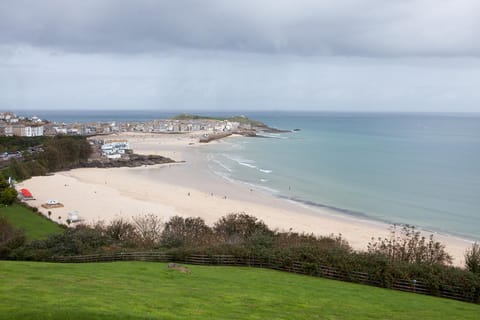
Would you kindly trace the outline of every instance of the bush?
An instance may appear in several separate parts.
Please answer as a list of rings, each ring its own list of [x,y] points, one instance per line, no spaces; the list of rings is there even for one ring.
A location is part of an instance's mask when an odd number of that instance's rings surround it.
[[[85,225],[78,225],[74,228],[68,228],[61,234],[51,235],[45,240],[40,240],[34,241],[27,245],[21,253],[17,253],[20,257],[22,253],[23,255],[21,258],[40,260],[55,256],[74,255],[89,254],[94,253],[111,244],[110,240],[100,228],[92,228]]]
[[[13,188],[7,187],[9,188],[7,188],[0,192],[0,204],[6,205],[10,205],[14,203],[16,200],[18,195],[17,191]]]
[[[205,224],[204,220],[198,217],[194,218],[193,217],[185,218],[178,216],[173,216],[165,225],[161,237],[162,238],[161,242],[164,247],[178,247],[185,246],[189,247],[194,246],[201,246],[213,243],[214,239],[213,232],[211,228]]]
[[[137,237],[136,230],[135,226],[131,223],[121,218],[113,221],[107,226],[104,228],[106,235],[114,241],[126,247],[134,247]]]
[[[23,230],[17,229],[12,226],[4,217],[0,217],[0,258],[2,259],[9,258],[12,251],[13,250],[22,246],[25,242],[25,235]]]
[[[399,236],[397,230],[397,226],[393,225],[391,228],[391,232],[390,237],[383,239],[379,237],[376,241],[373,237],[371,242],[368,245],[368,252],[372,253],[385,255],[390,261],[395,261],[411,263],[444,264],[451,264],[452,258],[445,250],[445,246],[439,242],[434,241],[432,234],[428,239],[422,236],[420,232],[416,230],[414,226],[405,225],[401,228]]]
[[[336,236],[332,234],[328,236],[316,236],[312,234],[289,232],[276,232],[274,238],[273,246],[276,248],[283,248],[311,246],[316,246],[325,249],[336,248],[340,248],[350,252],[351,248],[346,240],[343,239],[341,235]]]
[[[246,242],[254,235],[273,235],[273,233],[263,221],[259,221],[256,217],[243,213],[237,213],[235,214],[230,214],[221,218],[215,223],[213,228],[220,241],[222,241],[228,244],[241,244]]]
[[[163,226],[161,219],[156,216],[152,214],[146,214],[146,215],[134,217],[133,220],[133,224],[135,228],[136,238],[136,246],[144,248],[154,248],[159,246],[160,244],[161,237]]]
[[[18,180],[22,180],[27,179],[31,177],[29,170],[25,163],[18,161],[15,159],[11,159],[10,162],[8,169],[10,175],[16,179]]]
[[[467,269],[471,272],[476,274],[480,274],[480,244],[476,242],[471,246],[471,248],[465,252],[465,265]]]

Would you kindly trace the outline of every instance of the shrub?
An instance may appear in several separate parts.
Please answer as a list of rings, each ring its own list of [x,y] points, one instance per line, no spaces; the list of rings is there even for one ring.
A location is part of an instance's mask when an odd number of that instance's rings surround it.
[[[288,232],[276,232],[274,238],[273,246],[276,248],[297,247],[312,246],[316,246],[320,248],[327,249],[340,248],[349,251],[351,250],[351,248],[347,241],[342,238],[342,235],[338,235],[336,236],[332,234],[328,236],[316,236],[313,234],[302,233]]]
[[[160,218],[152,214],[147,214],[142,216],[133,217],[133,224],[135,228],[137,247],[150,248],[156,247],[160,245],[161,236],[163,227],[163,224]]]
[[[161,236],[162,240],[162,245],[168,247],[176,247],[185,246],[189,247],[194,246],[201,246],[213,243],[214,241],[213,232],[211,228],[205,224],[204,220],[198,217],[194,218],[193,217],[185,218],[178,216],[173,216],[165,225]]]
[[[22,246],[25,242],[25,235],[23,230],[17,229],[12,226],[4,217],[0,217],[0,258],[9,258],[10,254],[13,250]]]
[[[451,264],[452,258],[445,250],[445,246],[439,242],[434,241],[432,234],[428,239],[423,237],[419,231],[416,231],[415,227],[407,225],[403,226],[398,235],[397,226],[393,225],[391,229],[390,237],[383,239],[379,237],[376,241],[373,237],[371,242],[368,245],[368,252],[372,253],[385,255],[390,261],[397,261],[411,263],[444,264]]]
[[[22,162],[18,161],[15,159],[11,159],[10,162],[8,169],[9,173],[15,178],[19,180],[23,180],[31,177],[30,173],[27,166]]]
[[[135,242],[137,238],[136,229],[134,225],[128,221],[121,218],[113,221],[107,226],[103,227],[107,236],[111,238],[114,241],[126,247],[130,247],[135,246]]]
[[[10,205],[14,203],[17,198],[18,193],[17,192],[14,188],[7,187],[2,191],[0,193],[0,204],[6,205]]]
[[[467,269],[471,272],[476,274],[480,274],[480,244],[476,242],[471,246],[471,248],[465,252],[465,265]]]
[[[89,254],[96,252],[103,247],[107,246],[111,243],[109,238],[98,228],[94,228],[84,225],[78,225],[74,228],[68,228],[61,234],[52,235],[45,240],[41,240],[33,241],[31,244],[27,245],[27,251],[30,251],[34,257],[49,257],[53,256]]]
[[[213,228],[215,233],[219,238],[222,241],[228,244],[242,244],[249,240],[254,234],[258,236],[259,234],[269,235],[273,235],[273,233],[263,221],[259,221],[256,217],[243,213],[237,213],[235,214],[230,214],[221,218],[215,223]]]

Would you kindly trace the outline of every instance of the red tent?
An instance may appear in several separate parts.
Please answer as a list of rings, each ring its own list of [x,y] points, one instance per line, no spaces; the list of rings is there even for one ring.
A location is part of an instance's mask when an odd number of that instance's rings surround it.
[[[33,196],[29,190],[27,189],[21,189],[20,191],[23,197],[28,198],[33,198]]]

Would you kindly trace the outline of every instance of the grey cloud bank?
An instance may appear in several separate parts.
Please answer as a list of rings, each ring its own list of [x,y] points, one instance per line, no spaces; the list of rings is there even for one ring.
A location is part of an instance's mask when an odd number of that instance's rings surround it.
[[[476,89],[480,80],[480,18],[480,0],[416,0],[394,1],[375,0],[317,1],[306,0],[222,1],[218,0],[192,1],[108,1],[19,1],[2,0],[0,4],[0,108],[111,108],[266,109],[416,111],[480,111],[480,95]]]
[[[0,42],[7,44],[25,44],[74,52],[91,52],[132,53],[159,52],[172,48],[183,48],[305,55],[390,56],[416,55],[451,56],[459,55],[476,56],[480,53],[480,2],[475,0],[416,0],[396,1],[374,0],[350,0],[342,1],[294,0],[235,1],[215,0],[197,1],[193,0],[165,1],[140,0],[136,1],[115,0],[57,1],[53,0],[35,1],[3,0],[0,5]]]

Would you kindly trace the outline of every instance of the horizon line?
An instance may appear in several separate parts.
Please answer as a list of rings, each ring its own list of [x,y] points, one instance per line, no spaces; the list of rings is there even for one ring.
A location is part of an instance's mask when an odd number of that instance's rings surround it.
[[[174,109],[160,109],[146,108],[142,109],[116,108],[95,109],[87,108],[33,108],[35,109],[27,108],[21,108],[19,109],[13,108],[0,110],[0,112],[11,112],[15,113],[22,112],[30,112],[55,111],[64,112],[69,111],[74,112],[78,111],[87,112],[110,112],[114,111],[137,112],[154,112],[154,111],[166,113],[174,113],[179,114],[186,113],[193,114],[203,112],[228,113],[240,113],[244,112],[259,113],[269,113],[273,112],[280,113],[353,113],[366,114],[370,113],[389,114],[480,114],[480,111],[466,111],[462,110],[458,111],[437,111],[389,110],[335,110],[331,109],[319,110],[307,110],[303,109],[299,110],[291,109],[284,109],[280,110],[270,109],[266,110],[250,109],[234,109],[230,110],[214,109],[186,109],[182,110]]]

